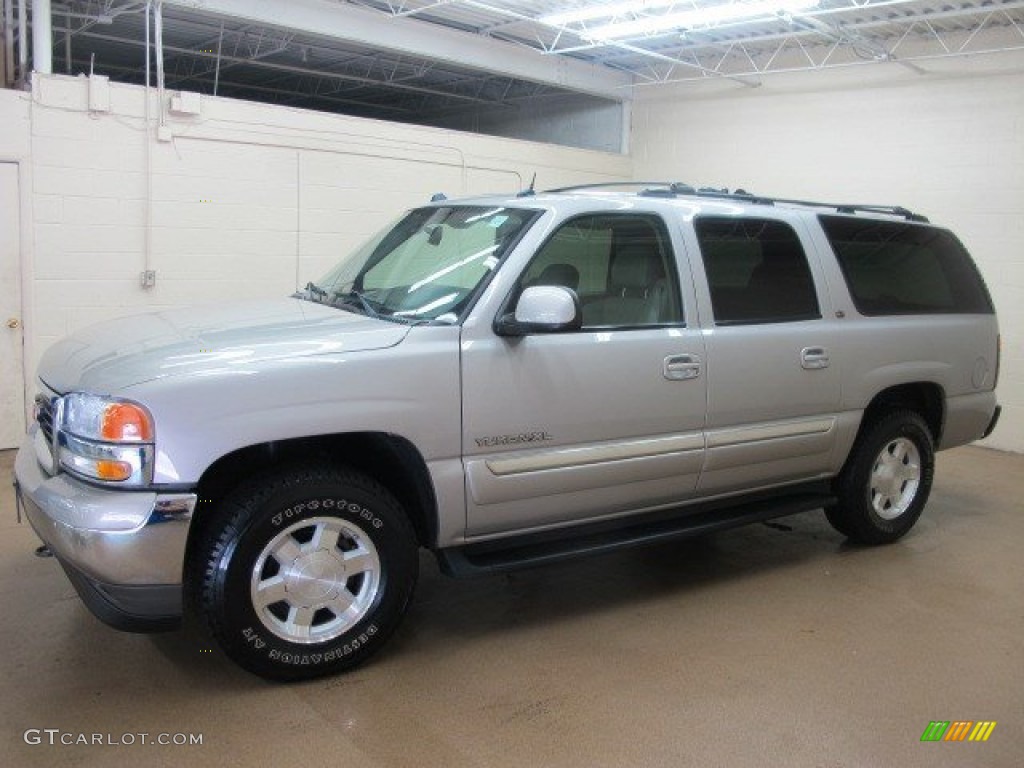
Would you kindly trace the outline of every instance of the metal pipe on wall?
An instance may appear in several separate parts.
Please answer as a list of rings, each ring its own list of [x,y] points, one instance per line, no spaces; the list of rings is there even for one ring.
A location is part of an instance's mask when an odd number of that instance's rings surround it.
[[[213,95],[217,97],[218,91],[219,77],[220,71],[222,47],[224,32],[224,23],[222,20],[220,27],[217,49],[217,56],[215,70],[213,89]]]
[[[4,0],[4,86],[10,86],[14,80],[14,17],[13,10],[14,0]]]
[[[43,74],[52,74],[52,12],[50,0],[32,0],[33,22],[32,27],[32,44],[33,56],[32,67],[33,71]]]
[[[158,109],[158,122],[161,127],[165,124],[164,86],[165,79],[164,74],[163,37],[162,0],[156,0],[154,20],[154,30],[156,54]]]
[[[18,83],[24,83],[27,79],[28,54],[27,35],[27,0],[18,0]]]
[[[152,166],[151,156],[153,139],[151,117],[151,47],[150,34],[152,11],[152,0],[147,0],[145,8],[145,71],[144,112],[145,172],[146,182],[144,244],[142,286],[151,288],[151,282],[148,277],[152,270],[153,191]]]
[[[148,129],[150,76],[151,70],[150,56],[151,46],[150,38],[151,16],[152,0],[147,0],[145,8],[145,73],[146,103],[147,131]]]

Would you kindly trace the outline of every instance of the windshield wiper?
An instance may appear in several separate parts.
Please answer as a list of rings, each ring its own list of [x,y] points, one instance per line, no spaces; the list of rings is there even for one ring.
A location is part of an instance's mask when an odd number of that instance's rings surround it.
[[[378,319],[382,316],[380,312],[372,306],[371,302],[365,297],[363,293],[355,289],[352,289],[347,292],[336,292],[334,295],[335,303],[355,308],[361,308],[366,315]]]

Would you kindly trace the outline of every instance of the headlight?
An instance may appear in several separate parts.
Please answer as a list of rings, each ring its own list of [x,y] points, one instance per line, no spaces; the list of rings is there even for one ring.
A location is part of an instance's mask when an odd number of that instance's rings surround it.
[[[59,428],[57,439],[60,464],[69,471],[89,479],[129,485],[146,485],[151,481],[154,432],[153,418],[145,407],[135,402],[80,393],[72,393],[61,398],[59,405]]]

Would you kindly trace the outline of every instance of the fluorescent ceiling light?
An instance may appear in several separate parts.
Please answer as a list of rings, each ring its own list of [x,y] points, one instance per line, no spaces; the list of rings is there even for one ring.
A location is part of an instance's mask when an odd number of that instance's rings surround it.
[[[682,12],[648,16],[629,21],[611,23],[585,30],[586,36],[597,39],[635,37],[677,29],[686,29],[774,15],[783,12],[797,12],[817,6],[820,0],[752,0],[748,2],[730,2]]]
[[[572,10],[545,15],[539,18],[542,23],[557,26],[563,26],[569,24],[619,16],[670,6],[681,0],[622,0],[624,1],[590,5]]]
[[[591,39],[601,40],[636,37],[678,29],[686,29],[802,11],[816,7],[821,0],[735,0],[729,2],[678,12],[644,15],[624,21],[615,21],[593,27],[585,27],[578,32]],[[639,0],[631,3],[625,2],[609,4],[556,15],[564,20],[556,25],[563,26],[570,22],[563,19],[574,12],[576,22],[640,12],[673,4],[662,0]],[[593,12],[587,19],[579,18],[585,11]],[[549,23],[550,17],[544,17],[542,21]]]

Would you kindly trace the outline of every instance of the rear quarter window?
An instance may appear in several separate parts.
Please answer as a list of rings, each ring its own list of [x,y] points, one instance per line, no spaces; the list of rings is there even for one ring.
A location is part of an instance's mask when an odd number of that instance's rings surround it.
[[[995,310],[979,272],[961,242],[950,231],[919,224],[825,215],[818,217],[838,261],[855,305],[862,315],[951,314],[990,314]]]

